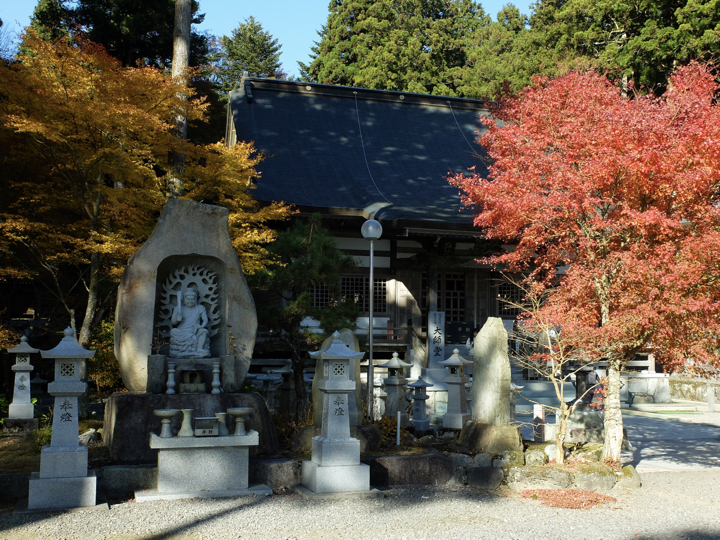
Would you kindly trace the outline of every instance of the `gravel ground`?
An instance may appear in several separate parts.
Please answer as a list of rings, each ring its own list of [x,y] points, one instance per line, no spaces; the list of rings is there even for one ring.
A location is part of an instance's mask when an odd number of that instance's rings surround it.
[[[647,456],[628,456],[627,461],[640,461],[665,472],[641,472],[643,487],[637,490],[614,490],[609,493],[618,500],[587,510],[560,509],[543,506],[540,501],[521,498],[517,492],[509,489],[488,493],[466,488],[443,488],[420,487],[387,491],[384,498],[319,500],[287,495],[210,500],[200,499],[112,504],[109,510],[46,514],[0,514],[0,539],[18,540],[39,539],[219,539],[445,539],[602,539],[720,539],[720,467],[714,446],[698,463],[696,441],[717,440],[720,413],[694,415],[626,415],[630,437],[640,449],[649,451]]]
[[[321,500],[285,495],[212,500],[198,499],[115,504],[107,511],[84,511],[61,514],[0,515],[0,538],[13,539],[158,539],[162,538],[185,539],[265,538],[272,539],[444,539],[611,539],[720,538],[720,471],[646,473],[640,490],[615,490],[611,493],[618,501],[587,510],[560,509],[543,506],[540,501],[521,498],[511,489],[489,494],[469,489],[433,488],[402,489],[388,492],[386,498]]]

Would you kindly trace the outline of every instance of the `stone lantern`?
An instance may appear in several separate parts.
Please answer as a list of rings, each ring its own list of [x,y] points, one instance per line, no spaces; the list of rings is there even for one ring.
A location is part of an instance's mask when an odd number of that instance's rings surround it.
[[[281,375],[282,379],[278,387],[279,389],[279,401],[278,412],[285,415],[289,415],[295,410],[296,402],[295,386],[294,371],[293,371],[291,362],[289,359],[282,368],[271,370],[271,373],[277,375]]]
[[[376,367],[383,367],[388,369],[388,376],[383,382],[386,394],[384,416],[394,419],[397,417],[397,412],[401,411],[401,425],[407,425],[408,421],[408,416],[405,410],[405,392],[404,388],[408,381],[404,376],[404,369],[412,365],[400,360],[397,352],[392,353],[392,359],[384,364],[379,365]]]
[[[446,360],[438,363],[448,368],[449,372],[449,376],[444,379],[448,387],[448,396],[447,411],[443,416],[443,427],[450,428],[461,429],[467,421],[471,419],[471,415],[468,411],[465,385],[470,379],[464,375],[464,366],[472,363],[459,355],[459,349],[454,349],[451,357]]]
[[[426,394],[425,389],[433,386],[433,385],[423,380],[422,376],[419,376],[417,382],[406,385],[413,390],[413,421],[415,429],[415,434],[416,436],[421,432],[429,431],[430,424],[426,414],[426,401],[430,397]]]
[[[28,508],[66,508],[96,506],[96,477],[94,471],[88,472],[88,448],[78,442],[78,424],[79,398],[85,393],[87,384],[81,381],[81,367],[83,360],[92,358],[96,352],[83,349],[74,338],[74,330],[67,328],[59,345],[50,351],[41,351],[42,357],[55,359],[55,372],[54,381],[48,385],[48,392],[55,397],[51,444],[42,448],[39,473],[32,473],[29,486]]]
[[[341,339],[339,333],[335,332],[330,346],[323,350],[309,354],[314,357],[320,357],[322,361],[323,378],[316,384],[322,395],[322,421],[321,434],[312,438],[312,459],[302,462],[302,485],[317,493],[331,493],[357,491],[369,491],[370,481],[370,470],[368,465],[360,463],[360,441],[350,436],[349,409],[350,394],[354,393],[356,382],[351,379],[351,360],[359,361],[365,353],[352,351]]]
[[[34,406],[31,401],[31,389],[30,372],[34,369],[30,362],[30,354],[39,352],[40,351],[29,346],[27,342],[27,337],[22,336],[20,345],[16,347],[8,349],[7,352],[16,355],[16,362],[11,368],[15,373],[15,379],[13,400],[9,407],[8,420],[8,425],[25,424],[25,428],[30,430],[37,427],[37,420],[34,420]]]

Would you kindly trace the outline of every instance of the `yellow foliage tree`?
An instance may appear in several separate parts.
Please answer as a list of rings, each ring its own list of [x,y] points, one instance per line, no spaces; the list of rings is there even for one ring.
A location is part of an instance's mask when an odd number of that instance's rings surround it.
[[[174,152],[185,154],[187,162],[181,178],[185,198],[228,206],[233,239],[247,272],[262,268],[268,257],[263,245],[274,237],[266,222],[286,218],[291,210],[280,204],[260,208],[250,194],[250,179],[257,174],[254,167],[260,159],[249,142],[227,150],[222,144],[203,146],[174,137],[176,112],[183,109],[189,120],[204,120],[205,105],[188,87],[179,87],[167,74],[149,67],[125,68],[99,45],[86,41],[61,39],[46,42],[30,30],[23,38],[23,55],[19,62],[0,68],[0,145],[4,172],[0,181],[0,248],[2,252],[0,278],[25,276],[40,281],[62,304],[75,324],[73,302],[77,302],[78,290],[87,302],[79,334],[80,343],[88,344],[93,326],[97,326],[112,297],[114,283],[127,260],[151,232],[169,191],[168,183],[175,174],[171,161]],[[62,274],[72,268],[73,281]]]

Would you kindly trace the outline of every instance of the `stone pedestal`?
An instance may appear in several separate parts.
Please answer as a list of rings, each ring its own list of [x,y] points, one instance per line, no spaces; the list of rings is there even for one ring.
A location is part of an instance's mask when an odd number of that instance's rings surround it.
[[[81,361],[94,356],[94,352],[83,349],[76,341],[72,329],[68,328],[62,341],[54,350],[41,352],[44,358],[55,358],[55,381],[48,386],[49,393],[55,397],[52,438],[50,445],[43,447],[41,454],[40,472],[32,475],[30,481],[28,503],[28,509],[49,508],[65,508],[89,506],[96,506],[96,477],[88,472],[87,448],[78,443],[78,431],[79,397],[83,395],[87,385],[81,381]]]
[[[34,418],[34,406],[31,401],[31,387],[30,372],[34,369],[30,363],[30,354],[39,352],[39,350],[31,347],[27,344],[27,338],[23,335],[21,339],[21,344],[16,347],[8,349],[8,352],[16,355],[16,363],[11,368],[15,375],[13,400],[9,407],[8,415],[8,419],[15,420],[29,420]]]
[[[443,427],[448,428],[461,429],[467,421],[471,419],[471,414],[468,412],[465,385],[470,379],[464,375],[464,366],[471,363],[459,355],[459,349],[454,349],[453,354],[450,358],[440,363],[449,369],[449,375],[444,379],[447,385],[448,391],[447,411],[443,416]]]
[[[257,431],[252,430],[244,436],[204,437],[180,437],[162,438],[151,432],[150,439],[150,447],[158,450],[157,490],[138,490],[135,497],[138,502],[161,499],[177,499],[197,496],[210,497],[224,497],[244,495],[249,493],[270,495],[273,491],[264,485],[249,486],[248,479],[249,447],[258,445],[259,436]]]
[[[349,401],[353,399],[356,383],[350,379],[351,359],[359,362],[364,353],[351,351],[341,340],[337,331],[333,336],[333,342],[327,349],[310,354],[321,358],[323,362],[323,380],[318,382],[317,387],[321,393],[323,406],[321,435],[312,438],[312,459],[302,462],[302,485],[317,493],[328,493],[362,491],[370,491],[370,469],[368,465],[360,464],[360,442],[350,436],[349,409]]]

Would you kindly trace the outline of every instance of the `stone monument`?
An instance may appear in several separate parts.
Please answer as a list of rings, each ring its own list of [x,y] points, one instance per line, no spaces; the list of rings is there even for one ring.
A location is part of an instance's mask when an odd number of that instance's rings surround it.
[[[34,369],[30,362],[30,354],[39,352],[40,351],[29,346],[26,336],[22,336],[20,345],[13,348],[7,349],[8,353],[16,355],[16,363],[11,368],[15,375],[13,401],[9,406],[8,417],[5,421],[5,425],[6,429],[16,428],[27,431],[37,428],[37,419],[34,418],[34,406],[31,400],[31,388],[30,373]]]
[[[446,360],[438,363],[445,366],[449,370],[449,374],[445,379],[448,389],[448,394],[447,411],[443,416],[443,427],[448,428],[461,429],[471,417],[467,407],[467,401],[465,389],[465,385],[470,379],[464,375],[465,366],[472,363],[459,355],[459,349],[454,349],[451,357]]]
[[[474,341],[474,357],[472,399],[472,422],[464,426],[460,436],[461,444],[469,448],[488,453],[495,454],[505,451],[517,451],[523,448],[519,426],[511,423],[510,412],[511,386],[511,372],[508,351],[508,335],[501,318],[489,318]]]
[[[28,503],[28,509],[89,507],[96,505],[96,477],[94,471],[88,472],[88,448],[78,442],[78,421],[79,397],[85,393],[87,386],[80,378],[82,360],[92,358],[96,352],[84,349],[75,341],[73,329],[67,328],[59,345],[50,351],[41,351],[43,358],[55,358],[55,379],[48,387],[48,392],[55,397],[51,444],[43,447],[41,454],[40,473],[33,472],[30,479]]]
[[[115,352],[128,393],[115,393],[105,404],[104,440],[114,460],[125,462],[153,459],[157,453],[147,442],[156,419],[152,410],[175,409],[193,410],[202,417],[214,418],[216,412],[238,407],[253,407],[252,420],[259,435],[259,444],[252,450],[258,454],[271,453],[277,449],[277,437],[266,406],[259,394],[240,392],[250,364],[257,326],[255,306],[230,238],[227,209],[185,200],[169,199],[152,234],[128,262],[119,285],[115,329]]]
[[[356,383],[350,379],[351,360],[360,361],[364,353],[351,351],[342,341],[339,332],[334,332],[332,344],[327,349],[315,352],[310,352],[311,356],[323,358],[323,378],[317,385],[322,395],[323,410],[321,435],[312,438],[312,459],[302,462],[302,485],[315,493],[328,493],[370,491],[370,469],[368,465],[360,463],[360,441],[350,436],[348,402],[356,387]]]
[[[188,392],[211,393],[213,363],[220,363],[220,381],[223,392],[239,392],[249,367],[257,325],[254,303],[229,236],[228,209],[179,199],[169,199],[164,208],[155,229],[147,241],[131,258],[123,274],[118,292],[115,331],[115,350],[125,385],[131,392],[150,393],[165,393],[168,389],[168,364],[173,363],[175,371],[173,382],[192,385]]]

